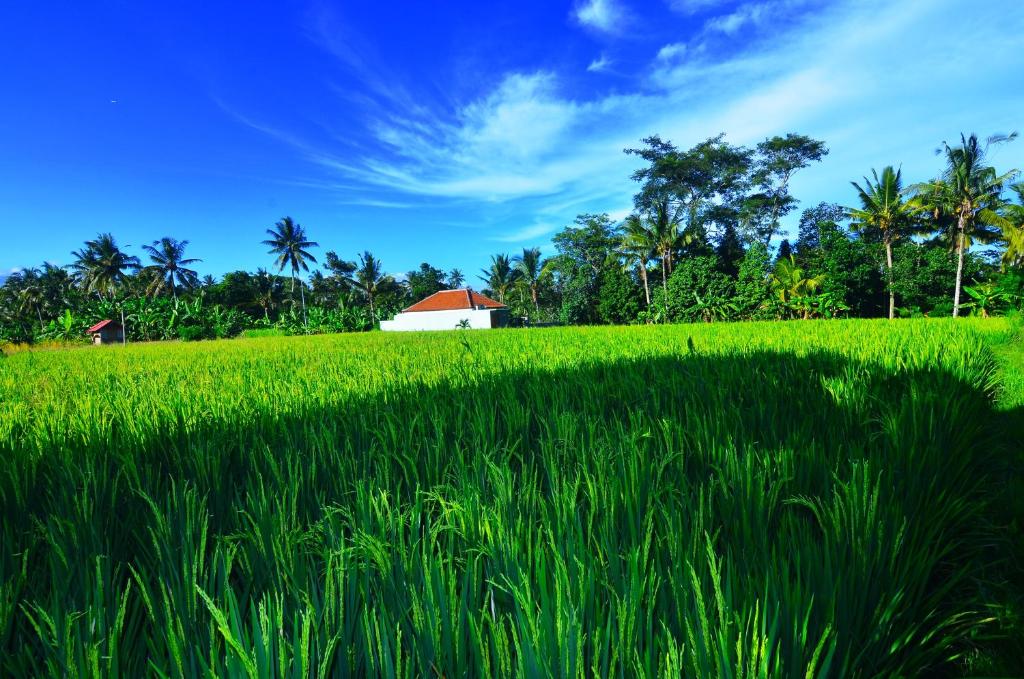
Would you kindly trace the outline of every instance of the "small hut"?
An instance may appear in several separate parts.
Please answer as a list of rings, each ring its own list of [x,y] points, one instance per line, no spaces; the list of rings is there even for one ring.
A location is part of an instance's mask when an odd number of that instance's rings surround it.
[[[106,344],[123,343],[124,337],[123,327],[119,322],[108,319],[99,322],[86,331],[92,336],[94,344]]]

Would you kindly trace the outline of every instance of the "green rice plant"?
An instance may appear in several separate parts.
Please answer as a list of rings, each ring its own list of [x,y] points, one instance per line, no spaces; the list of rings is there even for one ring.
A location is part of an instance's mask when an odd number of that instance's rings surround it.
[[[12,676],[536,676],[853,677],[940,675],[988,667],[1010,674],[1021,588],[1013,580],[1015,515],[1005,509],[1020,477],[1015,374],[1007,357],[1016,335],[1007,320],[944,319],[509,330],[469,335],[456,332],[241,338],[237,340],[17,353],[0,362],[0,672]]]

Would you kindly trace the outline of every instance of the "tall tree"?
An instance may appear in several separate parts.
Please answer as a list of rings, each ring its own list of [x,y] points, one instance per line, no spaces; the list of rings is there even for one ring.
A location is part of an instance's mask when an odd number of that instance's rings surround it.
[[[766,245],[778,231],[780,218],[794,209],[797,201],[789,194],[790,180],[797,171],[809,166],[813,162],[818,162],[829,152],[824,142],[816,140],[804,135],[789,133],[784,136],[776,136],[765,140],[757,145],[751,182],[761,190],[756,195],[757,202],[764,210],[758,234]]]
[[[823,231],[827,229],[837,229],[841,221],[847,217],[847,210],[839,205],[821,202],[814,207],[805,209],[801,215],[798,227],[798,237],[794,247],[797,260],[804,266],[820,257],[824,239]]]
[[[580,214],[575,218],[574,223],[555,234],[552,239],[558,253],[550,263],[555,280],[555,286],[561,298],[560,316],[565,323],[591,323],[599,320],[598,309],[601,272],[611,259],[614,266],[619,266],[616,253],[622,229],[606,214]]]
[[[194,287],[198,282],[198,273],[187,266],[203,260],[183,257],[189,240],[180,241],[169,237],[165,237],[159,240],[155,240],[151,245],[142,245],[143,250],[147,252],[153,263],[142,270],[152,276],[152,282],[148,292],[152,295],[157,295],[166,287],[170,288],[172,297],[176,299],[176,289],[178,285],[187,289]]]
[[[282,294],[283,285],[280,278],[270,273],[264,269],[260,268],[257,272],[255,277],[254,296],[253,302],[262,309],[265,321],[269,322],[269,311],[275,309]],[[225,277],[225,282],[228,282],[228,277]]]
[[[19,272],[20,279],[20,288],[17,294],[19,309],[22,313],[34,311],[39,323],[41,331],[45,327],[42,316],[42,306],[45,301],[45,294],[38,270],[34,268],[26,268]]]
[[[643,139],[641,148],[624,150],[628,154],[637,155],[649,164],[633,173],[633,179],[641,184],[640,190],[634,197],[634,205],[639,212],[649,213],[659,209],[659,204],[667,200],[677,225],[691,243],[703,247],[707,245],[709,231],[737,219],[738,213],[734,206],[747,188],[753,160],[753,151],[724,142],[724,133],[699,143],[688,150],[681,151],[671,143],[654,136]]]
[[[895,293],[893,279],[893,246],[895,242],[911,235],[914,222],[914,207],[904,199],[901,171],[887,165],[880,175],[872,169],[872,179],[864,177],[864,187],[855,182],[850,182],[856,190],[861,204],[860,208],[849,208],[848,213],[852,221],[851,228],[874,237],[883,244],[886,258],[886,275],[889,300],[888,311],[889,320],[895,318]]]
[[[656,237],[645,221],[637,214],[632,214],[626,218],[624,225],[624,232],[619,243],[619,251],[627,263],[635,263],[644,289],[646,306],[650,308],[651,300],[648,277],[648,265],[656,255]]]
[[[962,135],[959,147],[944,143],[942,151],[947,165],[940,179],[924,185],[920,188],[920,197],[940,224],[943,216],[948,216],[950,224],[956,224],[951,233],[943,234],[950,239],[957,256],[957,270],[953,303],[953,317],[959,316],[964,254],[973,240],[982,243],[997,241],[999,234],[995,227],[1000,223],[998,211],[1002,204],[1001,197],[1003,187],[1016,172],[1000,174],[987,163],[986,154],[991,145],[1008,141],[1017,135],[997,135],[989,138],[983,147],[974,133],[969,136]]]
[[[424,262],[417,269],[406,273],[406,283],[409,289],[410,296],[417,301],[446,288],[447,284],[445,272]]]
[[[266,230],[270,238],[261,243],[271,248],[267,253],[277,255],[275,262],[279,272],[283,271],[286,266],[290,268],[292,281],[291,294],[294,300],[294,287],[300,270],[309,271],[308,262],[317,262],[316,258],[309,252],[310,248],[319,247],[318,243],[308,240],[304,228],[293,220],[289,215],[274,224],[273,228]],[[304,325],[307,321],[303,286],[299,285],[302,302]]]
[[[504,303],[506,294],[512,287],[518,279],[519,273],[513,266],[512,260],[508,254],[500,254],[492,255],[490,266],[486,269],[482,269],[479,277],[488,287],[491,292],[497,296],[499,302]]]
[[[43,295],[43,313],[51,318],[55,317],[78,302],[73,278],[65,268],[49,263],[45,263],[39,276],[39,282]]]
[[[366,251],[359,256],[359,265],[349,278],[350,283],[365,296],[369,304],[372,322],[376,323],[376,301],[380,293],[388,287],[394,284],[394,278],[384,271],[381,261],[369,251]]]
[[[780,243],[776,256],[776,262],[786,260],[793,257],[793,249],[789,239],[783,239]]]
[[[734,279],[738,275],[739,267],[745,253],[743,244],[735,227],[732,223],[728,223],[721,232],[715,250],[721,272]]]
[[[75,259],[70,267],[76,280],[86,293],[95,293],[100,296],[107,295],[112,298],[118,287],[125,282],[129,273],[139,268],[139,261],[137,257],[126,254],[121,250],[113,236],[108,233],[101,233],[94,240],[86,241],[84,249],[72,252]]]
[[[1017,202],[1004,205],[1004,213],[999,224],[1002,230],[1002,239],[1007,244],[1002,257],[1002,263],[1004,267],[1011,266],[1024,266],[1024,183],[1017,183],[1011,187],[1017,198]]]
[[[546,267],[542,259],[540,248],[524,248],[522,254],[514,257],[514,269],[518,274],[518,278],[528,289],[535,311],[539,311],[539,293],[542,282],[550,274],[550,267]]]
[[[459,268],[454,268],[447,273],[448,285],[450,289],[459,289],[465,284],[465,275]]]

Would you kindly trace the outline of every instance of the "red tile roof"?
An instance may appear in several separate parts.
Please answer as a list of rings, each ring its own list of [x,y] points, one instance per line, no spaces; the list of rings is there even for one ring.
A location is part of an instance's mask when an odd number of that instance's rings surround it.
[[[474,309],[478,307],[483,307],[488,309],[505,308],[505,305],[470,289],[460,289],[456,290],[446,290],[438,292],[406,308],[404,312],[438,311],[447,310]]]
[[[97,332],[110,324],[120,325],[114,321],[110,319],[105,320],[101,321],[88,329],[86,333],[93,333]]]

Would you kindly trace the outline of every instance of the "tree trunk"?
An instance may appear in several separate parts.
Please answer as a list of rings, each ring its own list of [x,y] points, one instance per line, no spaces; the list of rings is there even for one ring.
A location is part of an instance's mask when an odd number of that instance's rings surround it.
[[[647,272],[646,263],[641,262],[640,273],[644,288],[646,304],[649,309],[651,302],[650,298],[650,294],[648,282],[648,276]]]
[[[368,297],[371,314],[371,323],[374,324],[376,323],[376,319],[374,307],[374,300],[372,294],[368,294]]]
[[[304,285],[300,284],[300,295],[302,303],[304,326],[308,325],[308,321],[306,313],[306,309],[304,299]]]
[[[957,250],[958,254],[958,258],[956,278],[956,284],[954,296],[953,318],[959,317],[960,301],[960,297],[962,278],[964,251],[964,216],[961,214],[958,225],[958,245]]]
[[[663,323],[667,323],[668,315],[667,273],[667,266],[666,259],[663,255],[662,259],[663,279],[663,300],[664,310]]]
[[[530,287],[532,300],[535,307],[535,312],[539,312],[538,293],[537,285],[535,284]]]
[[[892,243],[887,239],[885,243],[887,263],[888,273],[889,310],[888,319],[894,320],[895,300],[893,286],[893,268]]]
[[[40,328],[41,330],[45,330],[43,319],[42,319],[40,306],[37,304],[36,306],[37,314],[40,324]]]

